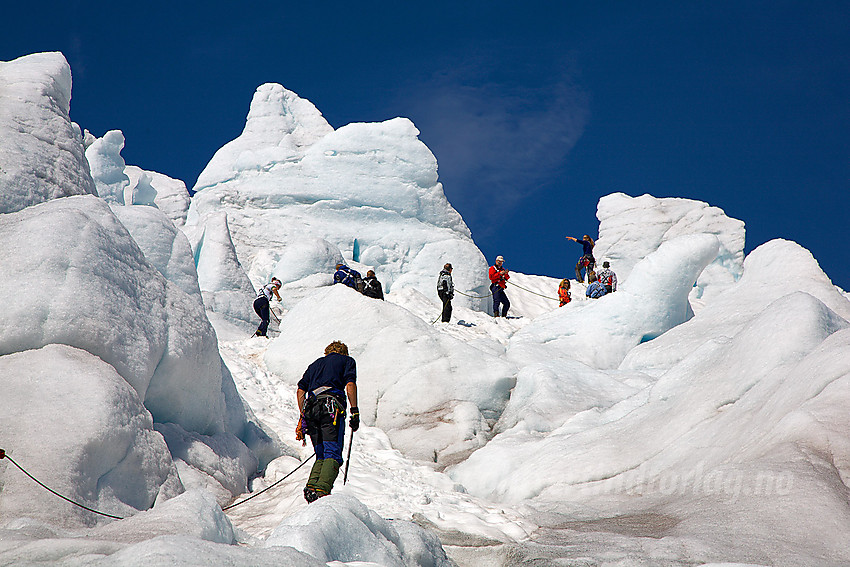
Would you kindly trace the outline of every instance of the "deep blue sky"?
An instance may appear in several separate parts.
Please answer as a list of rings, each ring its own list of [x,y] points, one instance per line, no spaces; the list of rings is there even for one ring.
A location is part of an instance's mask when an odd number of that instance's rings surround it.
[[[5,5],[0,23],[0,61],[39,51],[60,50],[69,58],[74,78],[71,118],[100,137],[109,129],[122,129],[127,139],[125,161],[184,180],[190,188],[215,151],[241,132],[254,89],[264,82],[278,82],[313,102],[333,126],[405,116],[412,119],[437,158],[446,195],[463,216],[489,261],[501,253],[510,269],[559,277],[570,274],[581,249],[563,236],[597,232],[596,204],[600,196],[618,191],[633,195],[677,196],[703,200],[747,223],[747,250],[778,236],[808,247],[835,283],[850,290],[850,246],[846,240],[850,204],[850,2],[508,2],[497,1],[361,2],[105,2],[75,1]]]

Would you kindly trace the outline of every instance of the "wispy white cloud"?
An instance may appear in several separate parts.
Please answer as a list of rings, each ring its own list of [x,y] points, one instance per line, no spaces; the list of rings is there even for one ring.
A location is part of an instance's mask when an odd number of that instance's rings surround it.
[[[404,95],[412,117],[422,133],[422,137],[438,158],[440,174],[448,196],[467,218],[479,220],[473,224],[484,226],[503,215],[542,184],[550,183],[564,165],[567,155],[582,135],[589,116],[588,96],[576,83],[573,67],[568,63],[528,59],[531,55],[497,58],[491,54],[487,56],[473,54],[423,83],[408,86]]]

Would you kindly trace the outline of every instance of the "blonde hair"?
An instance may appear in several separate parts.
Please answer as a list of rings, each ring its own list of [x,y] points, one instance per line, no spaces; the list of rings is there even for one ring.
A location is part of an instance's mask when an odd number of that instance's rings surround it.
[[[334,341],[325,348],[324,354],[327,355],[331,353],[336,353],[348,356],[349,353],[347,345],[346,345],[340,341]]]
[[[566,278],[562,280],[559,287],[570,289],[570,282],[568,278]]]

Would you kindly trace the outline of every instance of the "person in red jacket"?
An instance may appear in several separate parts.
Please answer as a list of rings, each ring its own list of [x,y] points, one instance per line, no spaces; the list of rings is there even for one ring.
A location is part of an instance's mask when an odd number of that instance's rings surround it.
[[[501,255],[495,259],[495,264],[489,268],[489,278],[491,282],[490,288],[493,298],[493,313],[495,317],[500,317],[499,305],[502,305],[501,316],[506,318],[510,303],[505,293],[507,281],[510,277],[508,271],[503,268],[504,259]]]

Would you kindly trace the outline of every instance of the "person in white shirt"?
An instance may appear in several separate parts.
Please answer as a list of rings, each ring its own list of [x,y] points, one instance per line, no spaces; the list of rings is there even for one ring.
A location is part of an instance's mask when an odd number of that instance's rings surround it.
[[[261,317],[261,322],[256,331],[254,336],[261,336],[266,337],[268,328],[270,321],[270,301],[274,295],[278,302],[282,300],[278,291],[281,287],[281,281],[273,276],[270,283],[264,286],[259,293],[253,304],[254,310]]]
[[[617,291],[617,276],[610,268],[610,263],[607,261],[603,261],[603,270],[602,270],[596,274],[598,281],[605,286],[607,293],[611,293]]]

